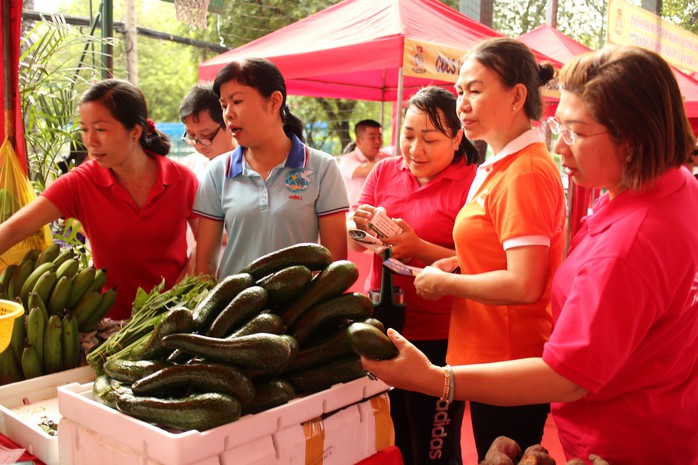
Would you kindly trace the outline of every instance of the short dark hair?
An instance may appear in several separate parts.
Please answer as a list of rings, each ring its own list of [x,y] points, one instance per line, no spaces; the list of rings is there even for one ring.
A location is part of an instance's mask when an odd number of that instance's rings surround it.
[[[359,134],[363,134],[364,131],[369,128],[376,128],[381,129],[382,127],[380,123],[372,119],[365,119],[356,123],[354,127],[354,131],[357,138],[358,138]]]
[[[129,130],[140,124],[143,128],[139,142],[145,151],[161,155],[168,155],[170,148],[170,141],[165,134],[157,130],[150,131],[148,127],[148,112],[145,97],[140,89],[128,81],[116,79],[106,79],[95,84],[82,95],[79,104],[91,102],[97,102],[104,106],[116,120]]]
[[[508,88],[512,88],[518,84],[523,84],[527,90],[527,95],[524,110],[529,119],[537,120],[541,118],[543,105],[540,88],[554,77],[555,70],[551,63],[546,62],[538,64],[533,53],[528,46],[515,39],[503,37],[482,40],[466,55],[465,59],[472,58],[498,74],[503,84]]]
[[[419,90],[416,94],[412,96],[405,106],[405,114],[412,106],[427,114],[430,121],[439,132],[451,138],[455,138],[458,133],[461,129],[461,123],[456,112],[457,102],[455,95],[451,92],[438,86],[429,86]],[[460,161],[465,158],[467,164],[479,164],[480,160],[480,155],[476,148],[467,137],[463,134],[460,144],[454,153],[452,164]]]
[[[631,46],[609,46],[597,52],[580,55],[572,59],[561,71],[560,84],[562,89],[580,97],[595,120],[607,128],[617,141],[628,142],[629,151],[623,170],[623,187],[636,192],[648,181],[654,180],[671,168],[680,166],[686,162],[695,146],[695,139],[685,112],[683,98],[671,68],[659,54],[639,47]]]
[[[221,105],[219,99],[214,92],[210,85],[199,85],[194,86],[186,95],[181,102],[179,109],[179,117],[183,122],[188,116],[193,116],[194,121],[197,121],[200,113],[204,111],[207,111],[211,119],[224,128],[225,124],[223,117]]]

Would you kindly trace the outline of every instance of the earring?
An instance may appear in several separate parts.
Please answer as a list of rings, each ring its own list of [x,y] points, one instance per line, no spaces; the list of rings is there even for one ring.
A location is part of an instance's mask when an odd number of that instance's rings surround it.
[[[513,111],[516,111],[516,106],[513,106]]]

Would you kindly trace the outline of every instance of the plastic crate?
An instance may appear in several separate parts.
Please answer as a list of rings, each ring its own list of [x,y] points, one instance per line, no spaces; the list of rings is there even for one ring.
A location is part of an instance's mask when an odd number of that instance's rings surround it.
[[[365,377],[304,397],[297,398],[284,405],[253,415],[247,415],[234,422],[204,432],[192,431],[173,433],[123,414],[92,400],[92,383],[67,385],[59,388],[59,407],[63,418],[59,426],[60,463],[67,465],[121,465],[125,463],[138,463],[142,465],[266,465],[316,463],[320,465],[334,465],[353,464],[375,453],[377,446],[386,447],[393,444],[374,438],[386,436],[385,432],[376,430],[376,424],[385,429],[385,421],[375,421],[374,409],[360,404],[372,402],[371,398],[385,397],[388,386],[383,383]]]
[[[39,426],[40,418],[45,416],[54,421],[58,422],[60,418],[57,395],[57,388],[65,384],[90,382],[95,376],[91,367],[85,366],[2,386],[0,388],[0,432],[48,465],[55,465],[59,463],[59,454],[58,437],[49,435]]]

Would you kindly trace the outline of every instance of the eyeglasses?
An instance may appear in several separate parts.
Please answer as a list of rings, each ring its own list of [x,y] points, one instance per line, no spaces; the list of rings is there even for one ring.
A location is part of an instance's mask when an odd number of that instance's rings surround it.
[[[189,138],[186,132],[182,135],[181,140],[187,144],[194,147],[197,143],[203,146],[211,146],[214,140],[218,133],[221,129],[221,126],[218,126],[211,136],[204,138]]]
[[[549,117],[546,122],[552,133],[556,135],[560,135],[566,145],[572,145],[576,143],[579,137],[590,137],[603,134],[608,132],[608,130],[592,134],[588,134],[581,136],[569,128],[564,125],[554,117]]]

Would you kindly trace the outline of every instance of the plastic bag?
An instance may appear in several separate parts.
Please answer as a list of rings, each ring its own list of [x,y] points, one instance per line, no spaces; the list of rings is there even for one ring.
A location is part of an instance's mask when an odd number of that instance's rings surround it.
[[[8,139],[5,139],[0,149],[0,223],[6,220],[22,207],[35,199],[36,195],[20,164],[14,149]],[[19,261],[29,249],[42,250],[53,243],[50,227],[47,225],[22,241],[16,244],[0,256],[0,270]]]

